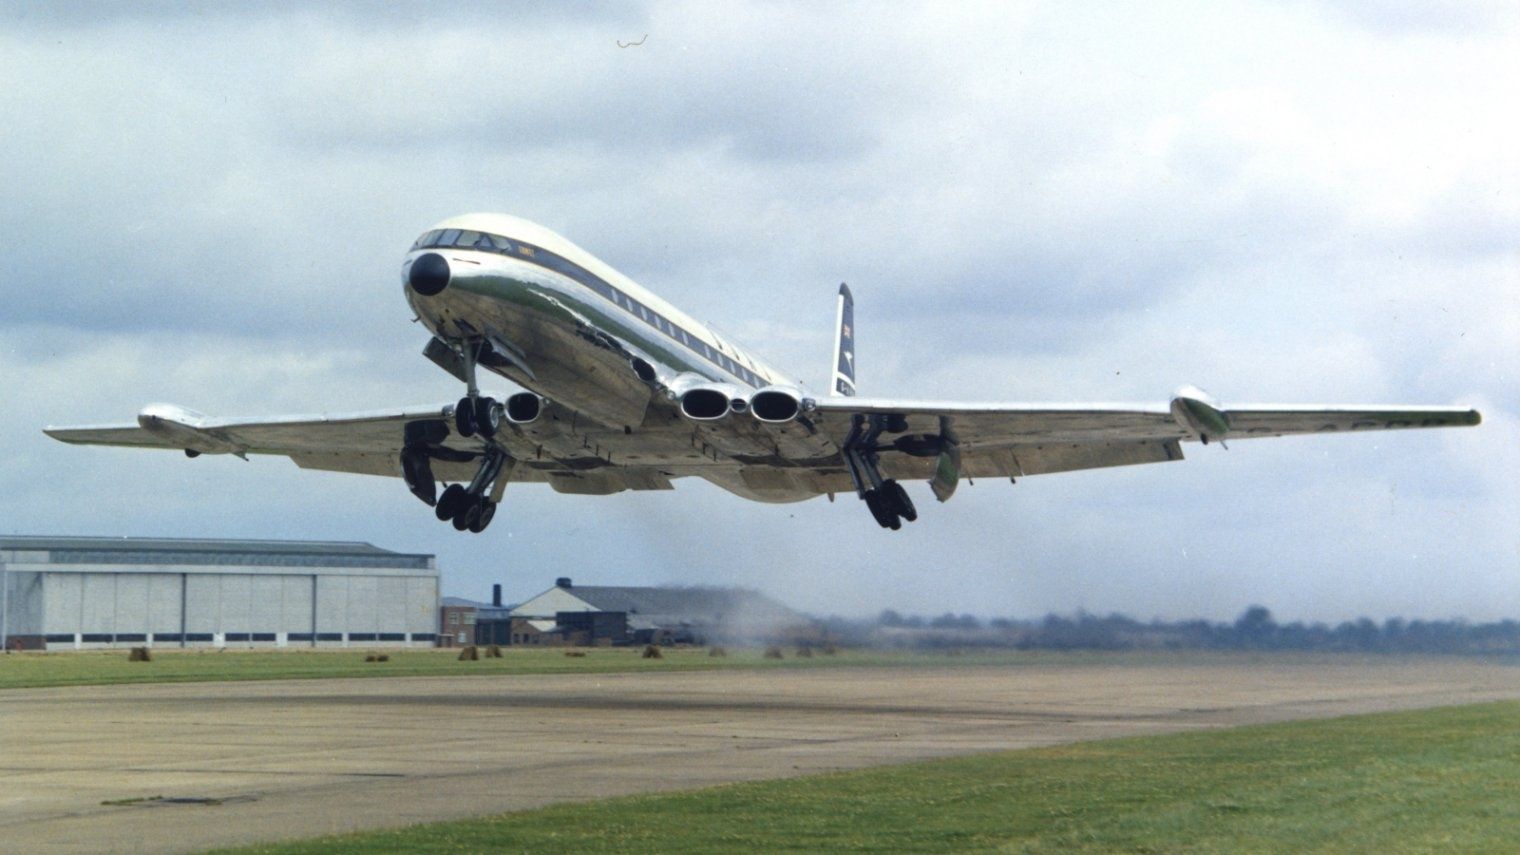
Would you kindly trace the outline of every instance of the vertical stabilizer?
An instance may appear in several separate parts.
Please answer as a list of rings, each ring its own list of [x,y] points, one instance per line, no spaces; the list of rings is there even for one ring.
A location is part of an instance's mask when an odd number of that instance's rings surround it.
[[[855,370],[855,351],[853,305],[852,295],[846,284],[842,283],[839,289],[836,331],[836,343],[831,383],[831,395],[842,396],[852,396],[856,395]]]

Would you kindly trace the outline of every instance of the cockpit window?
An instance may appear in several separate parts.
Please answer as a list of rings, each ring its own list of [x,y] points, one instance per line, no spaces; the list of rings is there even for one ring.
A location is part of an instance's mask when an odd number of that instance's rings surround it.
[[[480,233],[473,231],[461,231],[455,239],[454,244],[459,247],[466,248],[473,247],[480,237]]]
[[[474,248],[486,251],[494,251],[496,248],[492,241],[491,236],[481,233],[477,239],[471,244]]]
[[[509,252],[512,248],[510,243],[506,238],[493,235],[486,236],[493,242],[496,249],[503,252]]]
[[[442,231],[434,244],[436,246],[453,246],[460,233],[459,230],[452,229]]]

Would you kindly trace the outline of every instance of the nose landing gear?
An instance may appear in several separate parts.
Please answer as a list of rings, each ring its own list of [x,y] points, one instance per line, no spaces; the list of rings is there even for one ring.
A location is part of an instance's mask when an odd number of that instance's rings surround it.
[[[454,410],[455,425],[459,434],[464,437],[479,435],[488,440],[497,434],[503,417],[503,406],[493,398],[480,395],[476,379],[476,368],[481,348],[486,346],[481,340],[466,341],[461,351],[467,389],[466,396],[460,399]]]

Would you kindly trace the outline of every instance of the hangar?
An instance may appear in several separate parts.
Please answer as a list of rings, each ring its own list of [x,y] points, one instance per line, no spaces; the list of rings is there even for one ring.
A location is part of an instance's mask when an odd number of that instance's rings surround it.
[[[434,555],[391,552],[366,543],[344,542],[72,537],[0,537],[0,644],[7,649],[88,649],[135,646],[211,647],[432,646],[437,634],[439,576]]]
[[[757,643],[804,637],[814,634],[811,620],[757,591],[737,588],[674,587],[575,586],[569,577],[560,577],[554,586],[508,611],[512,644],[576,643],[596,643],[602,639],[640,643],[671,641]],[[483,616],[477,624],[477,635],[492,628]]]

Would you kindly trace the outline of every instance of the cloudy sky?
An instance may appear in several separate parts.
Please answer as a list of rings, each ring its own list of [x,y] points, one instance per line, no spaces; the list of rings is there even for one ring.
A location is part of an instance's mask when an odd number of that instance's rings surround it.
[[[438,554],[446,593],[482,597],[493,580],[525,598],[564,575],[602,584],[745,584],[813,612],[864,616],[882,609],[1034,616],[1053,610],[1224,619],[1260,602],[1282,619],[1520,617],[1520,6],[1384,3],[611,4],[225,4],[6,4],[0,11],[0,221],[10,245],[0,264],[0,437],[0,531],[7,533],[341,539]],[[824,388],[836,283],[848,280],[857,297],[861,394],[994,400],[1164,401],[1179,384],[1197,383],[1226,402],[1461,403],[1484,411],[1479,429],[1186,446],[1187,463],[978,483],[941,507],[916,485],[922,520],[898,533],[881,532],[856,500],[765,507],[686,481],[675,492],[583,498],[517,486],[485,535],[469,537],[440,524],[394,480],[299,471],[289,462],[68,447],[43,437],[42,425],[132,420],[143,404],[163,399],[221,416],[338,411],[453,400],[458,384],[418,355],[428,336],[410,321],[397,274],[405,248],[437,219],[475,210],[507,211],[543,223],[812,384]]]

